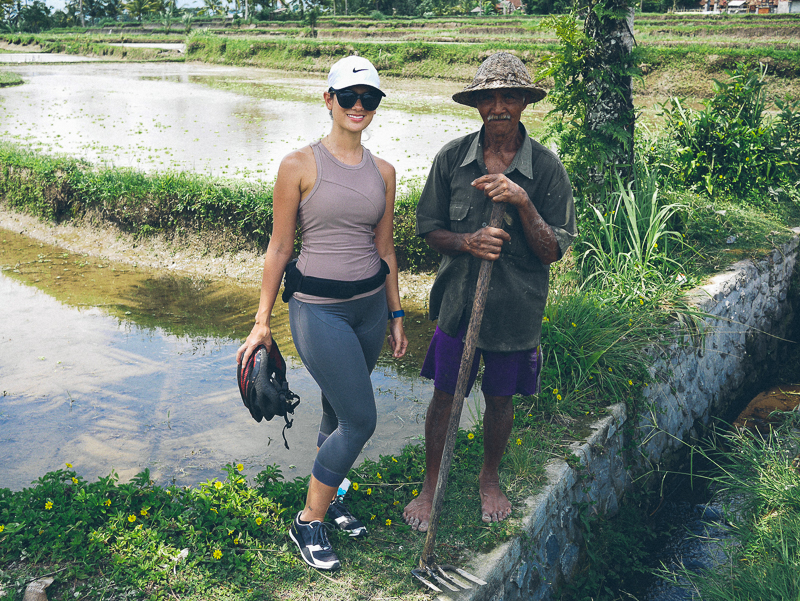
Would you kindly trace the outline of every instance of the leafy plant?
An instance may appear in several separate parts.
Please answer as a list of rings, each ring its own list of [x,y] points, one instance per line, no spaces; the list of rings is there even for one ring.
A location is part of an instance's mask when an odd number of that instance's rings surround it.
[[[764,94],[766,67],[755,70],[743,64],[737,64],[736,69],[725,71],[729,79],[726,83],[715,79],[713,96],[701,111],[685,107],[685,101],[674,97],[662,107],[667,129],[674,143],[674,175],[678,182],[711,195],[721,191],[746,198],[754,191],[764,191],[771,185],[787,177],[797,177],[799,164],[797,151],[800,128],[799,103],[788,100],[779,103],[780,112],[775,120],[768,120],[765,115],[766,101]]]
[[[542,20],[541,26],[555,32],[560,44],[556,52],[546,57],[537,75],[537,82],[551,77],[554,84],[547,97],[554,107],[548,114],[550,121],[547,137],[557,139],[560,154],[570,176],[579,204],[586,198],[602,198],[604,189],[614,185],[615,174],[622,175],[626,182],[633,163],[633,127],[634,117],[632,104],[624,100],[630,97],[630,80],[640,74],[633,53],[625,52],[617,33],[624,30],[631,6],[624,0],[589,0],[578,5],[567,15],[551,15]]]
[[[672,305],[686,280],[684,266],[673,257],[683,246],[681,234],[668,228],[675,215],[686,207],[676,203],[661,205],[655,174],[645,173],[634,183],[624,184],[617,175],[616,202],[607,202],[591,207],[595,223],[584,229],[586,233],[579,245],[583,290],[591,290],[609,303],[661,305]]]

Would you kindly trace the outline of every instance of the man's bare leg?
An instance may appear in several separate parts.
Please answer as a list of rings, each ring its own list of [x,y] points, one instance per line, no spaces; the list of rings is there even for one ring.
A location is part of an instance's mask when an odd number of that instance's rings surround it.
[[[427,411],[425,425],[425,438],[426,466],[425,477],[420,494],[407,505],[403,514],[404,521],[415,530],[426,532],[428,528],[434,493],[438,479],[440,465],[453,402],[454,396],[434,388],[433,397]]]
[[[499,486],[499,465],[506,447],[513,425],[513,408],[512,397],[508,396],[501,397],[485,395],[486,407],[483,423],[484,427],[484,463],[479,477],[482,518],[483,522],[498,522],[507,518],[511,513],[511,505]]]

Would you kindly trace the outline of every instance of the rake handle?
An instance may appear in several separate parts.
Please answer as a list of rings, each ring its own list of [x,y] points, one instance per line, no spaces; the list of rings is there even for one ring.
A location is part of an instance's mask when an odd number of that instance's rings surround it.
[[[484,259],[481,263],[471,316],[469,322],[456,385],[438,477],[433,499],[427,534],[420,561],[420,568],[433,564],[435,542],[439,519],[452,461],[456,437],[458,430],[471,367],[474,358],[479,331],[485,307],[491,273],[494,261]],[[499,202],[493,206],[489,227],[499,228],[506,209],[505,203]]]

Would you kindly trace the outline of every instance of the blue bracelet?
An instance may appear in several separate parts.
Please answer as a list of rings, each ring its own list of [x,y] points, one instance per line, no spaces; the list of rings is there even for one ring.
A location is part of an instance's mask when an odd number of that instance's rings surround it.
[[[403,309],[392,312],[389,312],[389,318],[390,320],[396,318],[405,316],[405,313]]]

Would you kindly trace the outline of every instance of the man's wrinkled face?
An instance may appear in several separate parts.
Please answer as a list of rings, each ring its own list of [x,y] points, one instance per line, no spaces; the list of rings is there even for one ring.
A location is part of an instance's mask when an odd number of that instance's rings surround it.
[[[486,128],[499,133],[506,130],[510,133],[516,133],[522,112],[528,105],[526,94],[520,90],[510,89],[499,89],[495,90],[484,90],[475,93],[476,105]]]

